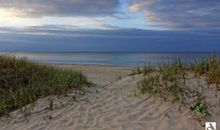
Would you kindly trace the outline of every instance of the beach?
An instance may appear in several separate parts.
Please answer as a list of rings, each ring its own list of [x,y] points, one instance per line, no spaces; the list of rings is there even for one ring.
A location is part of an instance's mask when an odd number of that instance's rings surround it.
[[[131,75],[132,68],[126,67],[96,66],[98,65],[51,65],[63,69],[70,69],[79,70],[89,78],[87,79],[95,84],[87,89],[83,94],[77,94],[74,92],[69,92],[63,96],[52,96],[37,100],[29,116],[25,118],[22,115],[19,111],[12,112],[9,118],[1,118],[0,125],[0,130],[42,130],[46,129],[51,130],[111,130],[162,130],[199,130],[204,129],[205,120],[201,120],[195,119],[195,117],[190,110],[178,103],[166,101],[160,98],[148,94],[142,95],[137,94],[137,83],[143,78],[143,74]],[[220,120],[219,106],[214,106],[214,110],[215,115],[206,120],[213,120],[218,123]],[[216,100],[219,101],[219,92],[218,90],[216,97],[210,97],[210,102],[216,105]],[[49,110],[47,109],[51,98],[53,99],[53,109]],[[209,92],[209,96],[214,93],[210,90]]]
[[[220,0],[149,0],[0,0],[0,130],[220,130]]]

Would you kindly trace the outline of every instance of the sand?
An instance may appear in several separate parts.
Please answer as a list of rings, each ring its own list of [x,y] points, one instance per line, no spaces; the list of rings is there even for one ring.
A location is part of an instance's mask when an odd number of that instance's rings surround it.
[[[184,107],[180,106],[180,104],[167,102],[159,98],[148,95],[137,95],[136,88],[137,82],[141,80],[144,76],[140,75],[131,76],[127,75],[131,72],[130,68],[102,66],[78,65],[56,65],[66,69],[72,69],[81,70],[88,77],[90,81],[93,81],[96,85],[86,89],[86,92],[82,96],[70,91],[66,96],[56,97],[57,96],[38,100],[35,105],[30,116],[25,119],[18,111],[12,112],[10,117],[6,119],[2,118],[0,121],[0,130],[74,130],[203,130],[204,128],[203,123],[196,120],[190,110]],[[53,110],[48,109],[51,99],[53,100]],[[219,120],[219,114],[212,119]]]

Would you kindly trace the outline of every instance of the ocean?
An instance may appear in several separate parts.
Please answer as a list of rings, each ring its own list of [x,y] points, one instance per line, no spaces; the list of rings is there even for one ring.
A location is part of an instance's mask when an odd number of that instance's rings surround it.
[[[72,53],[62,52],[50,52],[46,53],[26,52],[10,52],[12,53],[6,52],[8,53],[0,53],[0,54],[4,54],[13,55],[17,57],[23,57],[34,62],[44,63],[57,64],[74,64],[95,65],[100,65],[121,66],[133,67],[138,66],[144,66],[145,64],[150,65],[154,65],[171,63],[175,62],[179,58],[182,62],[187,63],[194,63],[202,60],[203,59],[208,58],[211,54],[212,53],[196,52],[166,52],[154,53],[132,52],[76,52]],[[216,53],[216,54],[219,58],[220,54],[220,53]]]

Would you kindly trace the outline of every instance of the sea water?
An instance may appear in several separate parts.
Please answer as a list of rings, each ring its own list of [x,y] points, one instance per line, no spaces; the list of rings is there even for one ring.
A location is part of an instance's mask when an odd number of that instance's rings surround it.
[[[204,59],[209,57],[212,53],[198,52],[159,52],[155,53],[133,52],[70,52],[50,52],[46,53],[23,52],[10,52],[12,53],[7,52],[2,54],[8,54],[13,55],[17,57],[23,57],[34,62],[44,63],[59,64],[81,64],[98,65],[102,65],[123,66],[127,66],[131,67],[138,66],[142,66],[146,64],[149,65],[154,65],[171,63],[176,61],[180,58],[182,62],[187,63],[193,63],[198,62]],[[220,56],[220,54],[216,53],[217,56]]]

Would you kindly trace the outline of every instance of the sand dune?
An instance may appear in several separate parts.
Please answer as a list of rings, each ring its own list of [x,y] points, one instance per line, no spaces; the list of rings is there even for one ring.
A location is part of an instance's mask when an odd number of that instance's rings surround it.
[[[68,66],[64,66],[67,68],[77,68],[82,70],[93,82],[98,84],[97,86],[87,89],[87,92],[83,95],[79,95],[69,92],[65,97],[51,97],[54,101],[53,110],[48,110],[48,105],[50,102],[49,98],[42,99],[37,101],[31,115],[25,119],[17,112],[13,112],[9,119],[2,118],[0,122],[0,130],[46,130],[44,129],[53,130],[200,130],[204,129],[198,121],[194,119],[191,112],[183,107],[181,107],[176,103],[172,104],[155,97],[147,95],[136,95],[135,91],[137,83],[142,77],[141,75],[131,76],[125,76],[130,72],[129,68],[123,68],[125,69],[115,67],[111,68],[110,67]]]

